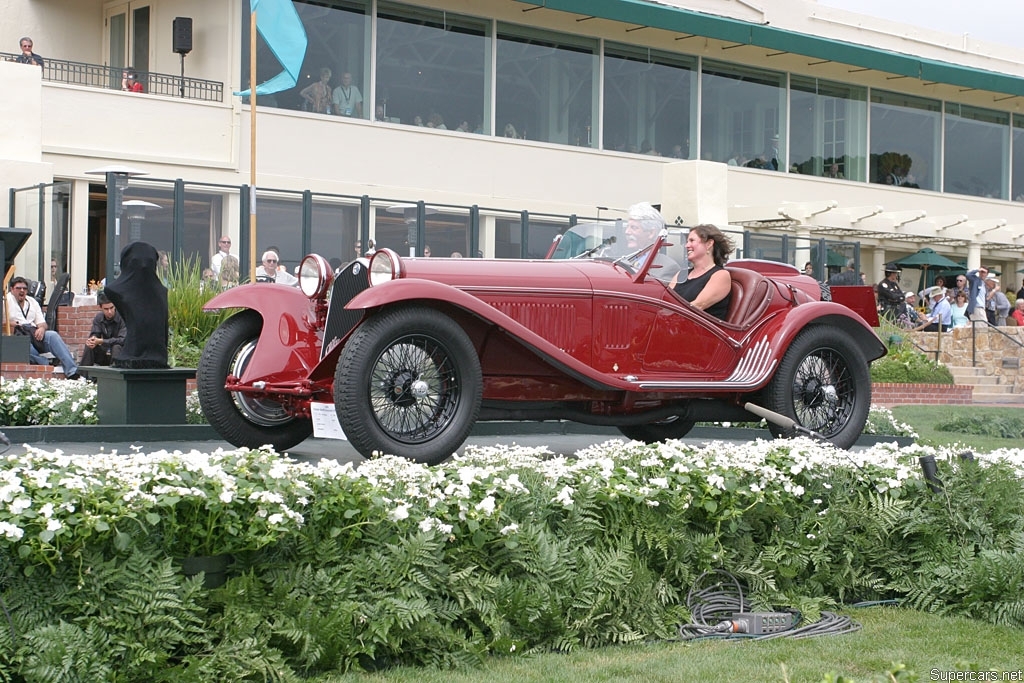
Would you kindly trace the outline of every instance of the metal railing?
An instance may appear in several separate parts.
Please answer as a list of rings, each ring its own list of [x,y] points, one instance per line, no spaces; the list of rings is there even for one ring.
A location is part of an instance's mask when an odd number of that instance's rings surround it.
[[[972,367],[976,367],[977,363],[976,353],[977,347],[976,331],[979,323],[982,327],[986,327],[991,331],[996,332],[1015,345],[1024,350],[1024,344],[1013,336],[1006,333],[997,326],[993,325],[986,321],[971,321],[972,334],[971,337],[971,347]]]
[[[126,68],[48,58],[44,58],[43,77],[45,81],[99,88],[120,90],[123,72]],[[222,82],[161,73],[136,71],[139,82],[143,85],[145,93],[164,95],[196,100],[219,102],[223,101],[224,86]],[[15,61],[19,55],[0,52],[0,59],[7,61]]]

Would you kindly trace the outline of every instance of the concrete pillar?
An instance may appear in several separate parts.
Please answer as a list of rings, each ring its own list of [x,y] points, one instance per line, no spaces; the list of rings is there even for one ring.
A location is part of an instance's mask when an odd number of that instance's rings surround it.
[[[704,161],[688,160],[664,165],[661,211],[668,225],[677,224],[691,226],[708,222],[724,229],[728,222],[728,212],[727,193],[728,173],[726,164]]]

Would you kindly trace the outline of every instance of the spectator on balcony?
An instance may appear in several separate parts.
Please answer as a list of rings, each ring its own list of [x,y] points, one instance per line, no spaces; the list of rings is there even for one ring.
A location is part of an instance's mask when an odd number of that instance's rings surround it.
[[[274,282],[285,285],[292,286],[298,286],[298,279],[287,271],[279,268],[279,253],[273,250],[267,250],[262,257],[262,263],[256,270],[256,278],[257,282]]]
[[[126,325],[113,304],[104,292],[100,291],[97,295],[97,302],[102,310],[94,317],[89,335],[85,343],[81,357],[81,366],[91,366],[96,365],[109,366],[114,358],[117,358],[123,348],[126,334]]]
[[[144,90],[143,85],[139,82],[137,72],[130,69],[123,72],[122,85],[122,90],[128,92],[142,93]]]
[[[1014,309],[1010,317],[1012,317],[1020,327],[1024,327],[1024,297],[1019,297],[1016,301]]]
[[[336,115],[351,117],[362,117],[362,103],[363,99],[358,87],[353,85],[351,72],[345,72],[342,76],[342,80],[340,85],[333,90],[333,108]]]
[[[324,114],[332,114],[332,92],[329,83],[332,73],[329,68],[325,67],[320,69],[320,80],[308,86],[301,90],[300,95],[305,101],[307,111]]]
[[[20,44],[21,54],[14,60],[19,63],[38,66],[41,68],[45,65],[42,57],[33,52],[33,40],[29,37],[21,37]]]
[[[950,304],[946,297],[946,289],[941,286],[933,286],[926,290],[927,295],[931,300],[929,314],[922,322],[923,324],[917,329],[922,329],[929,332],[948,330],[952,325],[952,312]]]

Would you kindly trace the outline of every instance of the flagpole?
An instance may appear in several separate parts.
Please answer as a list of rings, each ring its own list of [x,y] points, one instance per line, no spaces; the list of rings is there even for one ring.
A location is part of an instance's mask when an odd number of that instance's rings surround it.
[[[249,238],[250,268],[256,268],[256,241],[257,227],[256,204],[256,61],[257,39],[257,11],[252,8],[250,23],[250,126],[251,133],[250,150],[250,174],[249,213],[250,217],[249,226],[250,233]],[[251,272],[250,281],[255,281],[255,271]]]

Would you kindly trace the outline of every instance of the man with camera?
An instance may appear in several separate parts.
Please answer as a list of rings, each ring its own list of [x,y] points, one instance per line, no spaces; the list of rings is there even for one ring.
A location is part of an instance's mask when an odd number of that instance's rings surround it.
[[[47,329],[44,315],[38,302],[28,295],[29,282],[23,277],[18,276],[11,280],[11,291],[7,294],[6,307],[7,314],[16,334],[25,334],[31,336],[30,353],[30,361],[34,364],[47,365],[41,353],[50,353],[60,361],[67,379],[79,379],[78,367],[65,343],[58,333]]]

